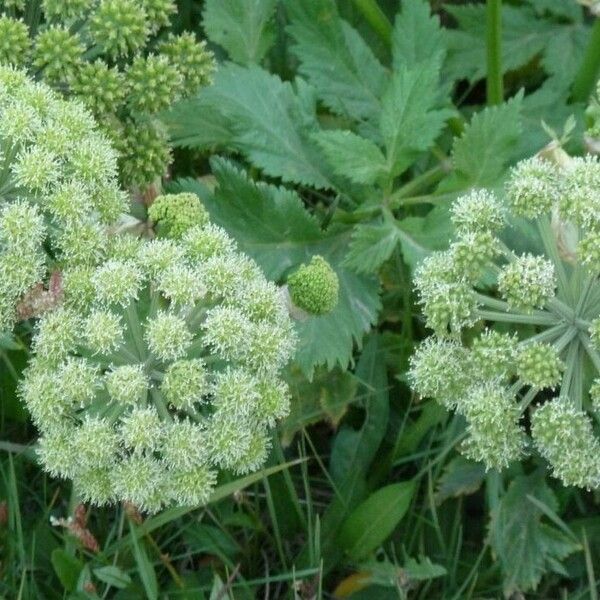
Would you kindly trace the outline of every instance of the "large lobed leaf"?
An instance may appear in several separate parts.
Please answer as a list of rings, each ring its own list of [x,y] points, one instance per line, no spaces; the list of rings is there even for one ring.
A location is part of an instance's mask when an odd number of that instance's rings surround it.
[[[380,99],[386,80],[385,70],[358,32],[340,18],[334,0],[308,0],[300,2],[296,0],[286,0],[285,5],[290,21],[288,31],[295,43],[293,51],[300,61],[299,70],[316,89],[320,100],[335,113],[357,120],[368,120],[376,118],[380,110]]]
[[[321,231],[318,223],[305,209],[296,193],[283,188],[251,181],[245,173],[223,159],[214,158],[211,163],[218,185],[213,195],[207,195],[205,190],[194,180],[181,180],[176,184],[180,189],[195,192],[201,195],[213,221],[227,230],[237,241],[242,249],[256,259],[270,279],[282,281],[289,271],[317,254],[324,256],[336,271],[340,282],[340,299],[336,308],[328,315],[309,318],[296,324],[300,339],[295,360],[305,373],[311,376],[316,365],[325,364],[329,369],[337,365],[345,369],[351,361],[355,344],[360,344],[364,334],[375,323],[380,307],[377,279],[356,274],[342,265],[351,231],[345,228]]]
[[[260,62],[275,41],[276,33],[273,21],[277,0],[206,0],[203,12],[203,23],[206,34],[210,40],[226,49],[231,59],[236,62],[246,65]]]
[[[524,592],[536,588],[541,578],[547,571],[564,572],[561,561],[579,548],[575,538],[548,524],[542,522],[544,511],[539,507],[544,505],[545,511],[555,512],[558,508],[556,499],[545,481],[543,472],[539,471],[529,476],[520,476],[512,481],[507,491],[493,512],[490,527],[490,543],[501,565],[504,576],[504,590],[507,597],[516,592]]]

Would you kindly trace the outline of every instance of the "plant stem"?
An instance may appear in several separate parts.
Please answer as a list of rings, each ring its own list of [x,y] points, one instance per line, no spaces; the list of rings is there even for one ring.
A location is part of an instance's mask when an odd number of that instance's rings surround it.
[[[574,80],[572,88],[572,100],[579,102],[586,102],[593,91],[600,72],[600,18],[596,18],[584,57]]]
[[[369,24],[379,36],[388,46],[391,45],[392,30],[392,26],[386,15],[384,13],[379,6],[376,0],[354,0],[354,3],[357,8],[363,15]]]
[[[476,313],[479,318],[486,320],[510,323],[517,323],[537,325],[555,325],[560,322],[557,318],[550,314],[546,315],[525,315],[484,310],[477,310]]]
[[[487,76],[486,83],[487,105],[500,104],[503,100],[502,58],[501,54],[502,46],[501,42],[502,28],[502,0],[487,0],[486,23]]]

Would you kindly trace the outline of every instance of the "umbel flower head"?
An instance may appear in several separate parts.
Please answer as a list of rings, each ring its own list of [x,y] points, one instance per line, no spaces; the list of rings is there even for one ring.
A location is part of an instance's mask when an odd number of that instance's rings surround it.
[[[15,306],[19,298],[45,277],[48,260],[93,265],[99,257],[98,252],[104,245],[104,228],[114,222],[126,209],[126,200],[117,183],[117,156],[106,137],[99,131],[91,114],[78,101],[62,99],[44,83],[35,83],[23,72],[7,66],[0,66],[0,158],[4,165],[0,173],[0,331],[11,329],[15,316]]]
[[[423,342],[411,359],[410,378],[417,395],[434,398],[465,418],[467,426],[463,450],[470,458],[484,462],[488,468],[502,468],[535,449],[548,462],[554,474],[566,484],[592,489],[600,487],[600,448],[591,414],[598,417],[600,390],[600,162],[593,157],[573,158],[563,155],[559,164],[538,156],[520,162],[512,169],[506,186],[504,202],[487,190],[476,190],[456,200],[451,213],[457,237],[448,250],[432,254],[421,263],[414,278],[425,321],[434,334]],[[528,251],[513,252],[509,242],[519,236],[511,235],[512,226],[526,223],[533,234]],[[531,437],[524,432],[529,421]]]
[[[295,333],[278,287],[266,280],[256,263],[238,251],[233,241],[219,228],[206,222],[189,229],[181,239],[114,240],[102,265],[66,270],[64,304],[40,318],[33,341],[33,356],[19,391],[41,433],[38,453],[45,470],[54,475],[72,480],[84,499],[96,505],[128,500],[146,511],[155,511],[166,505],[199,505],[208,501],[220,468],[240,475],[261,467],[269,450],[269,427],[288,413],[289,391],[279,374],[294,351]]]
[[[168,108],[179,98],[195,94],[199,88],[210,83],[215,64],[212,53],[190,33],[164,35],[162,30],[169,25],[171,16],[177,12],[174,0],[42,0],[41,5],[41,24],[37,11],[26,10],[25,3],[13,3],[7,14],[1,14],[8,3],[0,3],[0,63],[25,68],[69,97],[76,97],[91,110],[120,153],[119,173],[124,186],[146,187],[165,174],[171,160],[170,146],[156,113]]]

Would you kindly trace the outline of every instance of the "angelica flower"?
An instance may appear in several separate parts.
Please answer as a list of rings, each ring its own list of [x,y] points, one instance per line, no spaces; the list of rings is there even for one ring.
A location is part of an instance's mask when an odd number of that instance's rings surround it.
[[[23,18],[0,16],[0,64],[20,66],[69,97],[75,97],[91,110],[120,154],[119,175],[121,182],[128,187],[146,187],[165,174],[171,161],[171,151],[166,130],[155,114],[169,107],[182,95],[189,96],[210,83],[216,60],[203,41],[197,41],[192,33],[175,35],[164,31],[178,8],[173,0],[42,0],[33,27],[27,27],[32,18],[22,1],[11,0],[14,14]],[[9,120],[15,133],[22,139],[30,128],[26,111],[10,109],[0,112],[13,113]],[[71,150],[58,128],[47,128],[48,143],[55,153],[68,156]],[[80,137],[74,136],[69,139],[75,144]]]
[[[434,333],[418,347],[410,361],[409,380],[417,395],[434,398],[448,409],[458,412],[465,420],[467,437],[461,449],[470,458],[484,463],[487,468],[501,469],[535,449],[548,463],[554,475],[566,484],[597,490],[600,486],[600,445],[587,411],[600,412],[600,343],[599,275],[600,271],[600,161],[592,157],[572,158],[563,153],[558,161],[539,156],[519,162],[510,172],[503,201],[483,190],[473,191],[455,201],[450,213],[458,235],[447,251],[438,251],[425,258],[415,271],[415,283],[426,324]],[[525,220],[535,233],[528,242],[537,251],[518,254],[510,244],[523,237],[521,227],[517,235],[509,229]],[[580,365],[588,363],[593,372],[582,379]],[[556,399],[548,401],[548,390],[556,390]],[[526,435],[525,424],[531,422],[531,436]]]
[[[159,196],[155,199],[150,207],[148,212],[150,219],[165,229],[165,234],[167,237],[180,238],[190,229],[198,225],[201,230],[208,223],[209,217],[207,212],[197,195],[192,193],[181,193],[179,194],[168,194]]]

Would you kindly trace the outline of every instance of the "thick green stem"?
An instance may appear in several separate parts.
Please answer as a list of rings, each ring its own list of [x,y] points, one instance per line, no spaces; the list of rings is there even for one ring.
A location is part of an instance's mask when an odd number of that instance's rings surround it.
[[[372,28],[387,45],[391,45],[392,31],[392,26],[390,22],[375,0],[354,0],[355,5]]]
[[[555,325],[560,322],[557,318],[550,314],[546,315],[525,315],[484,310],[477,310],[476,315],[481,319],[500,322],[539,325]]]
[[[572,100],[580,102],[586,102],[593,91],[600,74],[600,18],[596,18],[584,57],[575,78],[572,89]]]
[[[500,104],[503,100],[502,57],[501,53],[502,49],[501,37],[502,35],[502,0],[487,0],[486,33],[487,65],[487,74],[486,85],[487,101],[488,105]]]

